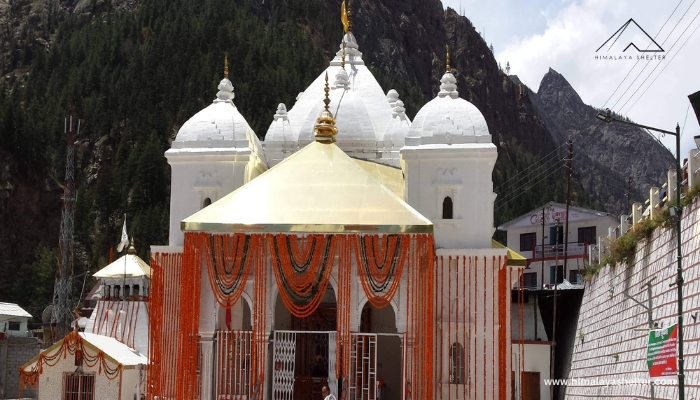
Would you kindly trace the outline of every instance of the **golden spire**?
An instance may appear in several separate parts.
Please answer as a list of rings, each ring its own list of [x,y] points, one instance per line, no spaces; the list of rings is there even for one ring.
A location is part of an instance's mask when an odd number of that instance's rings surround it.
[[[343,0],[341,7],[341,21],[343,25],[344,31],[346,34],[352,32],[352,12],[351,5],[347,3],[347,0]]]
[[[450,60],[449,45],[446,45],[446,72],[451,72]]]
[[[335,136],[338,131],[335,125],[336,122],[332,114],[329,109],[330,100],[329,96],[330,90],[328,83],[328,74],[326,71],[325,80],[325,89],[324,87],[325,97],[323,101],[325,105],[324,109],[319,116],[314,129],[316,141],[323,143],[335,143]]]
[[[134,240],[133,235],[130,242],[130,248],[129,246],[127,254],[136,254],[136,250],[134,246]]]
[[[225,58],[224,61],[224,78],[228,78],[229,73],[228,68],[228,53],[226,50],[224,53]]]
[[[342,4],[341,5],[341,21],[345,33],[348,33],[348,18],[346,4],[346,0],[343,0]]]

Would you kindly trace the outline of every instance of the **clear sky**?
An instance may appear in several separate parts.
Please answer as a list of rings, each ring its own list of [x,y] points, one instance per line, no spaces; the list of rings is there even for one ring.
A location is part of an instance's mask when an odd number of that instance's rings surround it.
[[[692,137],[700,134],[700,127],[686,96],[700,90],[700,1],[690,0],[493,0],[442,0],[444,6],[452,8],[469,18],[488,43],[493,45],[497,60],[504,66],[510,61],[511,74],[515,74],[533,90],[537,92],[541,79],[550,67],[562,74],[571,84],[585,103],[598,107],[609,108],[639,123],[673,131],[677,123],[683,128],[681,155],[685,159],[689,150],[696,147]],[[622,53],[623,46],[606,52],[606,47],[596,53],[597,49],[627,22],[631,17],[664,49],[663,53],[641,53],[631,48]],[[652,42],[631,25],[618,40],[627,44],[631,41],[643,49]],[[632,56],[631,59],[614,61],[595,59],[596,55]],[[637,60],[638,55],[656,55],[665,54],[665,60]],[[660,139],[675,152],[675,138],[668,136]]]

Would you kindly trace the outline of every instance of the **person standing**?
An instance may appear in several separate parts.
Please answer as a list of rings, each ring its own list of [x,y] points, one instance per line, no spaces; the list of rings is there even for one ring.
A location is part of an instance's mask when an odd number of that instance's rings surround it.
[[[337,400],[335,396],[332,394],[327,386],[323,386],[321,392],[324,400]]]

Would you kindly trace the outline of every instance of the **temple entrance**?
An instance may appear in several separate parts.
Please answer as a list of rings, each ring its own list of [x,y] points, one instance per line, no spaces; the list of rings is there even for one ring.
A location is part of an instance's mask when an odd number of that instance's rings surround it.
[[[403,335],[397,332],[395,311],[391,305],[380,309],[375,308],[368,302],[363,306],[361,332],[373,334],[376,338],[376,379],[375,383],[376,391],[376,396],[369,399],[386,400],[401,400],[403,383],[403,360],[404,356],[402,348]],[[349,397],[353,399],[365,399],[369,397]]]
[[[322,399],[321,390],[323,386],[328,385],[334,394],[338,393],[335,368],[336,356],[336,331],[337,309],[333,288],[329,286],[321,303],[312,314],[304,318],[293,316],[286,307],[278,294],[276,300],[273,339],[270,357],[272,374],[269,388],[272,400],[295,400]]]

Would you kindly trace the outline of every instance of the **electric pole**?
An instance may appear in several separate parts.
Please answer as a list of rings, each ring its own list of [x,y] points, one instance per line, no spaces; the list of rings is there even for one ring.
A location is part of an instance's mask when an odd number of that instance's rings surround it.
[[[566,207],[566,216],[564,238],[565,245],[564,246],[564,266],[563,271],[564,277],[565,279],[568,272],[567,262],[568,260],[568,248],[569,218],[570,194],[570,190],[572,173],[573,151],[573,143],[570,139],[568,142],[568,148],[569,152],[567,162],[567,184]]]

